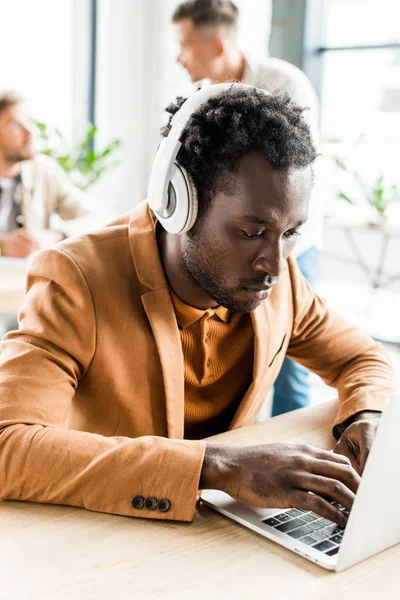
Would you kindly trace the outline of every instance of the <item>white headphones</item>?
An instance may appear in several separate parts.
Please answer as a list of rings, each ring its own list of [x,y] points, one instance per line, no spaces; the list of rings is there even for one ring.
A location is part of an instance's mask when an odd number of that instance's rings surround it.
[[[225,83],[213,85],[200,89],[187,99],[171,120],[171,128],[167,137],[163,138],[157,152],[151,173],[148,191],[148,204],[165,230],[174,234],[181,234],[191,230],[196,220],[198,212],[198,204],[197,191],[191,175],[180,165],[175,160],[181,146],[180,138],[184,128],[192,113],[210,98],[232,88],[255,89],[252,85],[237,83]],[[269,95],[265,90],[257,88],[257,90]]]

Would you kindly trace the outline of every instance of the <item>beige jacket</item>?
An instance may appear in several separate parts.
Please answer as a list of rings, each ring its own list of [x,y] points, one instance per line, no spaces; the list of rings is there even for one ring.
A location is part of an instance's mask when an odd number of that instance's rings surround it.
[[[29,271],[27,295],[20,313],[20,331],[7,333],[1,346],[0,381],[0,494],[2,498],[74,505],[97,511],[132,516],[189,521],[193,518],[205,445],[205,441],[184,440],[184,359],[175,313],[157,248],[153,220],[144,202],[131,214],[93,234],[66,241],[37,255]],[[236,428],[254,422],[267,393],[275,381],[286,353],[320,375],[329,384],[338,387],[339,401],[336,422],[341,422],[362,409],[382,409],[394,386],[392,370],[378,344],[334,313],[313,293],[293,259],[288,259],[288,266],[270,297],[251,314],[255,335],[253,379],[229,427]],[[137,495],[170,500],[169,512],[132,507],[131,499]]]
[[[82,204],[84,195],[71,181],[67,175],[54,159],[38,153],[32,160],[24,161],[21,168],[21,181],[18,185],[15,192],[15,200],[19,204],[24,226],[33,231],[50,227],[50,218],[52,214],[57,214],[64,220],[70,220],[88,214]]]

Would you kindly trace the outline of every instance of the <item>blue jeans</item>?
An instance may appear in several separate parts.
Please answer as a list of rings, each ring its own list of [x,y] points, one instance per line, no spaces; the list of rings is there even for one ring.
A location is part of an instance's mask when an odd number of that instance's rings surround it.
[[[309,403],[309,371],[301,365],[287,358],[285,358],[279,374],[275,382],[272,409],[272,416],[274,416],[307,406]],[[314,245],[298,257],[297,262],[302,273],[313,287],[316,282],[318,270],[318,250]]]

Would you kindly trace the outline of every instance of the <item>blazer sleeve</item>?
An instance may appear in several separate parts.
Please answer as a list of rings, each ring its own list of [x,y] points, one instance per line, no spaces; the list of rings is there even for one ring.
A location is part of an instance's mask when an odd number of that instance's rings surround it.
[[[40,252],[28,274],[27,294],[20,315],[20,331],[7,333],[1,345],[0,370],[0,498],[4,499],[72,505],[96,511],[122,515],[188,521],[193,519],[205,445],[204,441],[174,440],[153,436],[135,438],[111,437],[64,428],[72,397],[79,382],[88,370],[96,349],[96,323],[91,294],[83,275],[74,261],[59,248]],[[168,499],[171,508],[166,512],[133,509],[131,499],[138,494]]]
[[[312,289],[301,273],[295,260],[290,258],[288,262],[292,287],[294,313],[293,328],[287,352],[288,357],[300,363],[317,374],[329,385],[337,388],[339,397],[339,408],[334,425],[342,423],[358,412],[365,410],[383,410],[387,400],[395,392],[396,384],[393,370],[380,344],[376,342],[368,335],[358,328],[349,324],[326,304]]]

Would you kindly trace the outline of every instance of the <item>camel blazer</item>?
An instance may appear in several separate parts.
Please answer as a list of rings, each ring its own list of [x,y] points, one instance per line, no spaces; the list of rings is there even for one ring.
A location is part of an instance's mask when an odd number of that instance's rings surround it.
[[[1,346],[0,387],[0,498],[81,506],[91,510],[123,515],[189,521],[193,518],[205,445],[205,441],[184,440],[184,361],[179,332],[167,282],[160,261],[155,238],[155,223],[145,202],[128,215],[98,232],[66,241],[37,255],[28,274],[26,297],[19,316],[20,329],[5,336]],[[288,267],[270,297],[251,314],[255,337],[253,380],[229,427],[236,428],[253,422],[278,373],[286,353],[319,374],[339,391],[337,422],[343,422],[354,413],[367,408],[381,410],[393,389],[392,371],[378,344],[331,312],[309,287],[293,259],[288,259]],[[138,495],[169,499],[170,508],[167,512],[133,507],[130,499]]]

